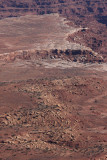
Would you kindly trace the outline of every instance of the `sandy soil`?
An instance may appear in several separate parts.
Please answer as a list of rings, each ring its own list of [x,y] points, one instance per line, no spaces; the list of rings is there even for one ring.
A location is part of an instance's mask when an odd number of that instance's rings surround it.
[[[4,53],[9,52],[20,50],[34,49],[39,50],[61,49],[63,50],[66,49],[80,49],[93,51],[90,48],[83,46],[78,43],[70,42],[66,40],[68,36],[83,29],[84,28],[75,28],[67,25],[68,21],[64,18],[60,16],[57,14],[52,14],[48,15],[28,15],[15,18],[8,18],[1,20],[0,21],[0,53]]]
[[[42,59],[34,61],[17,59],[13,62],[8,62],[2,61],[0,64],[0,127],[1,131],[0,144],[1,149],[0,154],[0,158],[3,159],[19,160],[19,156],[21,160],[26,159],[26,160],[37,159],[43,160],[48,159],[55,160],[59,159],[64,160],[72,160],[76,159],[80,160],[101,159],[106,160],[106,144],[107,130],[106,126],[107,114],[106,108],[107,100],[107,71],[101,68],[107,64],[84,64],[58,59]]]
[[[16,53],[16,52],[5,54],[3,48],[1,48],[1,53],[3,52],[5,58],[3,60],[3,54],[0,58],[0,160],[74,160],[107,160],[107,129],[106,125],[107,119],[107,64],[105,63],[97,64],[99,63],[89,63],[85,64],[71,61],[70,59],[66,59],[66,54],[62,59],[48,56],[44,57],[40,54],[37,58],[33,53],[31,57],[24,51]],[[19,46],[23,48],[27,46],[28,48],[35,44],[35,40],[33,44],[31,37],[35,39],[35,35],[30,36],[32,32],[29,23],[32,22],[32,30],[35,31],[35,24],[38,29],[34,32],[39,36],[41,35],[38,32],[40,25],[43,21],[43,16],[38,21],[37,16],[24,16],[26,17],[15,18],[11,22],[7,19],[1,21],[0,26],[6,25],[1,29],[2,33],[2,44],[5,42],[7,46],[6,51],[13,50],[19,49]],[[58,31],[53,30],[54,35],[57,35],[58,42],[65,43],[65,35],[69,33],[70,27],[64,24],[64,20],[55,15],[47,16],[44,17],[52,21],[52,17],[59,22],[56,25]],[[22,36],[20,31],[23,31],[23,35],[27,35],[23,28],[27,28],[28,33],[26,38]],[[16,30],[18,27],[18,31],[11,29],[12,24],[13,28],[17,22]],[[48,38],[48,34],[42,34],[42,37]],[[56,40],[52,33],[51,35],[52,41]],[[5,29],[7,23],[9,29],[5,34],[6,28]],[[42,39],[37,43],[47,42]],[[36,18],[38,23],[31,20]],[[63,38],[61,39],[57,34],[57,32]],[[64,30],[64,34],[59,32]],[[45,28],[46,33],[49,31]],[[59,23],[63,23],[60,27]],[[16,37],[18,33],[20,37]],[[19,22],[23,24],[18,25]],[[53,23],[49,25],[54,25]],[[8,55],[6,60],[6,55]]]

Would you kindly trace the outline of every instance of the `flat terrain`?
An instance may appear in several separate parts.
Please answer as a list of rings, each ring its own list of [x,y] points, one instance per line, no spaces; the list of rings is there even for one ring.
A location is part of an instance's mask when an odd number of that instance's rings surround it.
[[[40,16],[32,15],[28,15],[15,18],[8,18],[1,20],[0,21],[0,53],[6,53],[19,50],[28,50],[33,49],[40,50],[59,49],[63,49],[61,50],[68,49],[85,49],[92,50],[87,47],[80,45],[79,43],[69,42],[67,40],[68,35],[70,35],[83,29],[81,28],[75,28],[65,24],[69,22],[64,18],[60,16],[57,14],[51,14],[49,15],[38,15]]]
[[[0,160],[77,160],[107,160],[107,129],[106,125],[107,119],[107,64],[101,62],[93,51],[76,43],[75,44],[67,41],[68,34],[76,32],[82,28],[74,28],[67,25],[67,21],[55,14],[50,15],[40,16],[24,16],[16,18],[9,18],[1,20],[0,27],[0,43],[1,41],[0,56]],[[79,63],[81,59],[89,60],[90,63]],[[96,58],[96,63],[92,63],[94,58]],[[81,51],[85,49],[90,51]]]
[[[0,19],[2,19],[8,17],[15,17],[27,15],[42,15],[46,14],[57,13],[65,17],[70,20],[70,24],[72,27],[81,28],[81,26],[90,29],[80,31],[79,35],[76,34],[75,36],[73,35],[70,36],[70,41],[78,43],[85,46],[89,47],[95,51],[106,56],[107,52],[107,4],[106,0],[84,0],[77,0],[79,1],[73,0],[44,0],[16,0],[10,0],[12,1],[6,0],[1,0],[0,3]]]

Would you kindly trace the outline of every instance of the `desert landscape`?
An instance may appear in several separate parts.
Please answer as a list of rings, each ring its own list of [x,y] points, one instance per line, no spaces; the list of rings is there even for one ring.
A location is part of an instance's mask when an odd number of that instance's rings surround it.
[[[107,160],[107,49],[107,23],[106,25],[107,4],[105,0],[104,1],[98,0],[88,1],[79,0],[78,2],[74,0],[44,0],[34,1],[22,0],[0,1],[0,160],[83,160]]]

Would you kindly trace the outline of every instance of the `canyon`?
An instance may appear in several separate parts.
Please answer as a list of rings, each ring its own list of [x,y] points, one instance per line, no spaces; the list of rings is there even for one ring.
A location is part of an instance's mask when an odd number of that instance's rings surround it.
[[[107,120],[107,41],[107,25],[106,20],[107,16],[107,5],[106,0],[85,0],[87,1],[79,0],[80,1],[72,0],[29,0],[1,0],[0,3],[0,160],[73,160],[107,160],[107,128],[106,124]]]
[[[30,0],[32,1],[26,0],[10,0],[12,1],[5,0],[1,0],[0,3],[0,17],[1,19],[5,17],[11,17],[16,16],[14,17],[31,14],[38,15],[40,15],[54,13],[58,13],[62,15],[71,21],[71,25],[78,26],[87,27],[90,29],[88,30],[84,30],[77,36],[76,37],[76,41],[80,42],[79,43],[87,45],[87,47],[91,47],[93,50],[103,54],[105,56],[107,52],[106,43],[107,45],[107,5],[106,0],[89,0],[84,0],[86,1],[80,0],[79,1],[73,0],[52,0],[54,1],[46,0]],[[74,40],[72,36],[71,35],[70,40]]]

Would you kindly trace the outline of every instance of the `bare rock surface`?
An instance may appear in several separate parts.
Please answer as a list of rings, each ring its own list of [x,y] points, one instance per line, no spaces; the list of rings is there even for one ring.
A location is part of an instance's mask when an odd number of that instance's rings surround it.
[[[0,3],[0,84],[0,160],[83,160],[107,160],[107,100],[107,63],[106,48],[107,36],[105,18],[106,20],[106,0],[92,0],[88,1],[78,0],[80,1],[72,0],[45,0],[29,0],[1,0]],[[51,13],[60,13],[61,15]],[[38,16],[34,14],[39,14]]]
[[[0,49],[0,53],[2,53],[20,50],[32,49],[41,50],[48,50],[55,49],[64,50],[68,49],[77,50],[88,50],[92,51],[91,48],[86,47],[79,44],[80,43],[75,43],[67,41],[68,34],[69,35],[79,31],[80,30],[84,29],[82,28],[75,28],[68,25],[67,24],[68,21],[65,18],[61,17],[57,14],[51,14],[49,15],[37,15],[39,16],[34,15],[30,15],[14,18],[7,18],[0,21],[0,42],[1,46]]]
[[[57,71],[52,69],[50,75],[48,75],[49,69],[47,69],[47,72],[43,71],[41,78],[35,75],[35,80],[26,78],[26,80],[21,81],[17,79],[17,82],[12,81],[10,82],[0,83],[0,128],[1,132],[0,141],[0,157],[3,159],[7,159],[7,158],[12,160],[21,158],[21,160],[26,159],[26,160],[35,159],[53,159],[51,160],[58,159],[68,159],[89,160],[93,158],[96,159],[106,159],[106,141],[107,131],[106,124],[107,116],[106,112],[107,94],[106,88],[107,86],[107,79],[99,78],[100,72],[94,72],[87,70],[86,71],[81,69],[62,70],[62,73],[57,67]],[[52,75],[53,70],[55,75]],[[101,75],[104,76],[105,72]],[[39,75],[42,70],[39,71]]]
[[[70,22],[71,26],[81,27],[88,28],[90,29],[86,30],[84,28],[76,38],[71,35],[70,41],[74,41],[80,43],[78,44],[84,45],[84,44],[92,49],[96,52],[97,52],[106,56],[107,52],[107,5],[106,0],[89,0],[78,0],[80,1],[72,0],[44,0],[29,0],[10,0],[12,1],[5,0],[1,0],[0,3],[0,19],[2,19],[8,17],[14,17],[26,15],[41,15],[45,14],[58,13],[64,16],[72,22]]]

